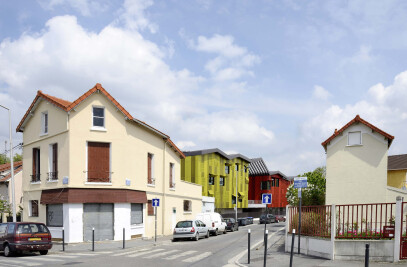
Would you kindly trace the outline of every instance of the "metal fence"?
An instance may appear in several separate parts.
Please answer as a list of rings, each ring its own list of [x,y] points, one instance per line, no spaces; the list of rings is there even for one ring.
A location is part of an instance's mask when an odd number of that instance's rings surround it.
[[[395,203],[377,203],[373,204],[365,204],[343,205],[336,205],[336,231],[335,238],[356,239],[373,239],[392,238],[391,229],[394,229],[395,211]]]
[[[308,236],[314,236],[331,238],[331,212],[335,212],[336,223],[335,234],[335,238],[340,239],[379,239],[394,238],[395,208],[395,203],[375,203],[373,204],[361,204],[335,205],[335,211],[332,211],[331,205],[319,206],[306,206],[301,208],[301,235]],[[299,212],[299,207],[289,207],[288,211],[290,220],[289,223],[289,232],[291,233],[294,228],[298,234]]]
[[[301,208],[301,235],[308,236],[316,236],[330,238],[331,236],[331,205],[326,205],[324,206],[306,206]],[[298,234],[299,222],[299,207],[290,207],[288,211],[290,220],[289,225],[289,232],[291,233],[294,228]]]

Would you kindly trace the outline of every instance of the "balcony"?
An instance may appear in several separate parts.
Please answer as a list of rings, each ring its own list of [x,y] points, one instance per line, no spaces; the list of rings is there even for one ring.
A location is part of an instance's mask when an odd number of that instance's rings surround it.
[[[248,200],[248,208],[266,208],[266,204],[262,204],[262,200]]]
[[[41,174],[40,173],[36,173],[36,174],[31,175],[31,183],[39,183],[41,182],[40,178]]]
[[[47,173],[48,175],[47,181],[49,182],[53,182],[58,181],[58,172],[49,172]]]

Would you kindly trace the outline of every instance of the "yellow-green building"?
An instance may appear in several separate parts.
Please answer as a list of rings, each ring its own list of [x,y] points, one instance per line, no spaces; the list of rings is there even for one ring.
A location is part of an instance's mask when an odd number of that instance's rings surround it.
[[[237,184],[237,209],[248,208],[249,165],[250,159],[240,154],[228,155],[219,149],[210,149],[184,152],[186,158],[181,160],[181,179],[185,181],[198,184],[202,186],[202,197],[215,197],[215,207],[218,212],[221,209],[234,209],[236,202],[236,182]]]

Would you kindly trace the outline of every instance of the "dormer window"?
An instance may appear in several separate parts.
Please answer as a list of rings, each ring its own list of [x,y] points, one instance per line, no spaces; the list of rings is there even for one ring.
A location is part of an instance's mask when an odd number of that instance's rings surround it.
[[[105,119],[104,108],[102,107],[93,107],[93,127],[105,128]]]
[[[47,112],[42,112],[41,115],[41,134],[43,135],[48,134],[48,112],[46,111]]]
[[[348,146],[361,145],[362,145],[361,132],[359,131],[355,132],[349,132],[348,135]]]

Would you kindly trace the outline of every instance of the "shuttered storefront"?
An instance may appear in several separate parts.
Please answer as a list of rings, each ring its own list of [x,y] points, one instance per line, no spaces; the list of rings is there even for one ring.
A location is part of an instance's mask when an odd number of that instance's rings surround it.
[[[114,236],[114,214],[113,210],[114,208],[114,204],[95,204],[84,204],[83,224],[84,230],[84,241],[92,241],[92,228],[96,229],[95,230],[95,241],[108,240],[113,240]]]

